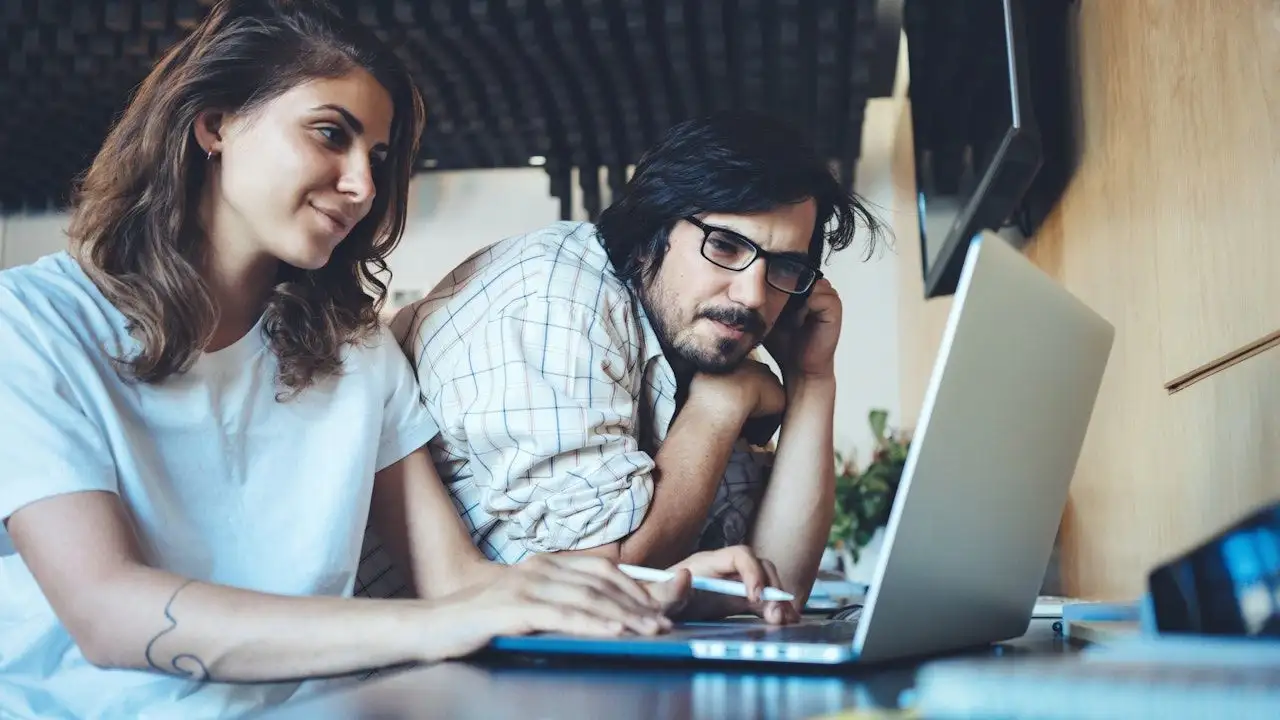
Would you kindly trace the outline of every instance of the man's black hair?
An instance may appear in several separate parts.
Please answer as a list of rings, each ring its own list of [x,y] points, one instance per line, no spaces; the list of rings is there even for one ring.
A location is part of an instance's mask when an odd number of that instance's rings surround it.
[[[750,214],[813,198],[818,209],[809,250],[810,259],[816,266],[821,263],[824,245],[836,252],[852,245],[859,224],[865,229],[868,258],[883,230],[858,196],[844,192],[829,166],[798,129],[778,119],[752,111],[728,110],[676,124],[642,157],[620,196],[601,215],[597,227],[615,272],[637,291],[653,278],[661,264],[670,230],[681,218],[702,213]]]

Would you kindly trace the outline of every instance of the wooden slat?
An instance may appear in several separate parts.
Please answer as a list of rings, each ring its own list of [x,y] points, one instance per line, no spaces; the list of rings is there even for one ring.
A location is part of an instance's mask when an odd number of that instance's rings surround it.
[[[1216,373],[1220,372],[1260,353],[1280,345],[1280,329],[1264,337],[1249,343],[1242,347],[1172,380],[1166,383],[1165,387],[1171,394],[1179,391]]]

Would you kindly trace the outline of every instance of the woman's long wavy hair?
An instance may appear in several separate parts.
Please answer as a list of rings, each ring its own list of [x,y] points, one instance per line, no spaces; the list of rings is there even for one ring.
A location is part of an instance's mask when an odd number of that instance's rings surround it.
[[[408,187],[425,113],[420,95],[404,66],[384,44],[321,0],[221,0],[192,33],[165,53],[138,88],[76,189],[69,233],[74,253],[103,294],[126,317],[140,350],[116,361],[125,375],[150,384],[188,370],[212,337],[219,314],[201,273],[208,246],[196,219],[206,159],[193,134],[197,115],[208,108],[248,114],[286,91],[308,80],[339,77],[361,67],[388,90],[394,105],[388,160],[373,172],[376,195],[371,210],[340,243],[325,266],[309,272],[280,262],[275,285],[264,312],[264,332],[279,361],[278,383],[291,395],[340,370],[343,346],[371,336],[388,289],[378,275],[388,272],[386,259],[404,232]]]

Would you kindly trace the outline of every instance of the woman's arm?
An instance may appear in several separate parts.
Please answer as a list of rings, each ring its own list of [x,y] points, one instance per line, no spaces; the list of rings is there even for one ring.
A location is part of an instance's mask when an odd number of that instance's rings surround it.
[[[607,560],[542,558],[497,572],[477,571],[482,565],[443,530],[428,570],[428,581],[443,567],[442,577],[469,577],[470,587],[433,600],[379,600],[278,596],[199,582],[144,565],[130,520],[116,495],[98,490],[57,495],[25,505],[10,516],[6,526],[15,546],[60,619],[89,661],[101,666],[144,668],[201,679],[228,681],[264,681],[336,674],[409,661],[427,661],[466,654],[483,646],[495,635],[547,631],[613,636],[627,629],[649,635],[669,626],[656,602]],[[417,493],[405,479],[417,475],[429,489],[435,477],[423,449],[379,473],[379,481],[400,479],[405,488]],[[442,489],[426,492],[432,518],[452,514],[452,506]],[[470,544],[454,516],[442,526],[454,528]]]
[[[336,673],[358,668],[415,660],[429,654],[430,637],[413,638],[415,631],[427,634],[424,620],[441,615],[420,604],[276,596],[203,583],[143,565],[133,528],[116,494],[95,491],[64,494],[40,500],[14,512],[7,525],[13,542],[60,619],[89,661],[101,666],[145,668],[202,679],[245,680]]]
[[[374,485],[370,516],[372,526],[384,546],[414,588],[418,597],[426,599],[440,598],[492,577],[502,567],[489,562],[473,544],[432,462],[427,449],[423,448],[380,473]]]
[[[415,578],[415,588],[420,598],[438,598],[484,582],[506,569],[487,561],[473,545],[428,455],[424,452],[409,457],[377,481],[371,513],[375,528],[397,561]],[[663,605],[667,615],[688,619],[707,619],[754,612],[775,625],[800,621],[798,610],[787,603],[744,600],[718,595],[691,593],[690,582],[693,575],[741,580],[755,595],[767,585],[782,586],[775,564],[757,557],[749,547],[742,545],[695,553],[669,569],[678,572],[675,580],[645,586],[645,591]],[[560,562],[596,561],[604,558],[591,558],[589,552],[562,552],[540,557],[543,561]],[[601,571],[610,571],[614,559],[608,559]]]

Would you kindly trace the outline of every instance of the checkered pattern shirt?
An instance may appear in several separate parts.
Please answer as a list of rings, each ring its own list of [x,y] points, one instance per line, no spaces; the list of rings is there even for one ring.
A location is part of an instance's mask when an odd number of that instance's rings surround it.
[[[639,528],[653,499],[655,458],[676,412],[676,379],[642,307],[614,273],[592,224],[563,221],[527,235],[508,238],[479,252],[460,265],[424,299],[400,311],[392,326],[415,366],[425,402],[442,431],[430,444],[433,460],[475,544],[493,561],[514,564],[530,553],[591,548],[622,539]],[[767,478],[773,455],[738,441],[694,551],[744,542]],[[363,595],[404,594],[398,576],[371,533],[367,538],[359,585]]]

